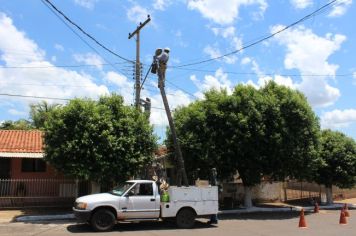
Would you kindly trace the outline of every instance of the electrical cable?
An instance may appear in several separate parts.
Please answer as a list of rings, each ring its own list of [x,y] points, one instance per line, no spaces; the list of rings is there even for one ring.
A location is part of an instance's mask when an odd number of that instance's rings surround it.
[[[93,41],[98,45],[110,53],[126,61],[133,63],[135,63],[134,61],[126,58],[116,53],[101,43],[95,38],[84,30],[77,24],[67,16],[60,10],[49,0],[43,0],[41,1],[46,1],[56,12],[63,16],[65,20],[66,20],[73,25],[80,31],[89,38]]]
[[[112,66],[115,70],[119,72],[119,70],[109,61],[104,57],[92,46],[87,42],[73,29],[69,26],[67,22],[62,19],[52,8],[47,5],[44,1],[48,1],[46,0],[41,0],[41,1],[55,16],[71,30],[76,36],[90,48],[98,55],[103,58],[104,61]]]
[[[111,66],[111,64],[116,65],[127,63],[128,62],[124,62],[120,63],[106,63],[92,64],[88,64],[70,65],[57,65],[39,66],[1,66],[0,64],[0,69],[38,69],[57,68],[71,68],[88,67],[107,66]]]
[[[1,96],[16,97],[27,98],[44,99],[57,100],[69,101],[71,99],[65,98],[60,98],[48,97],[36,96],[24,95],[14,94],[0,93],[0,97]]]
[[[177,66],[172,66],[169,68],[180,68],[195,65],[204,63],[217,60],[237,53],[243,50],[251,47],[269,39],[296,25],[297,25],[306,20],[316,15],[332,5],[339,0],[333,0],[315,10],[311,13],[294,22],[271,34],[258,40],[248,44],[238,49],[225,54],[220,56],[195,62],[185,64]]]

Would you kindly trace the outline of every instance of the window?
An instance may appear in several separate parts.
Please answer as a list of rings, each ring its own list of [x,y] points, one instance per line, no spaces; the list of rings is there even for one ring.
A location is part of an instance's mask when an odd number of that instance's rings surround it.
[[[151,183],[139,183],[141,184],[136,184],[131,191],[130,191],[133,196],[153,196],[153,188]]]
[[[46,162],[41,159],[25,158],[27,159],[22,159],[22,172],[45,172],[46,170]]]

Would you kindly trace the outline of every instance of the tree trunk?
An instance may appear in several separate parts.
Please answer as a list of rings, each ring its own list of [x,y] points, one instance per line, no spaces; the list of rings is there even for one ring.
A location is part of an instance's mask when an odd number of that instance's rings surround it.
[[[332,205],[333,203],[333,197],[332,190],[332,186],[328,187],[330,186],[326,186],[325,190],[326,192],[326,204],[328,205]]]
[[[247,208],[251,208],[253,206],[252,203],[252,187],[248,186],[244,186],[244,206]]]

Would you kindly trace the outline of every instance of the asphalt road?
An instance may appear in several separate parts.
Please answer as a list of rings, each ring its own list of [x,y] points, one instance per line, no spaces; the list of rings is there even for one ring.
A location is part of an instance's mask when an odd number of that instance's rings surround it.
[[[96,233],[91,230],[90,226],[73,222],[56,222],[20,223],[4,223],[0,224],[0,235],[5,236],[9,235],[13,236],[38,235],[49,235],[53,236],[99,234],[100,235],[113,235],[152,236],[182,235],[203,236],[230,236],[243,236],[247,235],[270,236],[286,235],[290,236],[299,235],[327,236],[331,235],[348,236],[356,236],[356,210],[350,211],[351,216],[348,220],[348,225],[339,225],[339,221],[340,211],[322,211],[318,214],[306,214],[306,221],[309,228],[303,229],[298,228],[299,216],[297,213],[266,213],[237,215],[226,215],[220,218],[218,226],[208,226],[205,219],[198,219],[195,228],[190,230],[184,230],[176,229],[174,223],[154,222],[132,223],[123,223],[119,224],[115,227],[113,232],[101,233]]]

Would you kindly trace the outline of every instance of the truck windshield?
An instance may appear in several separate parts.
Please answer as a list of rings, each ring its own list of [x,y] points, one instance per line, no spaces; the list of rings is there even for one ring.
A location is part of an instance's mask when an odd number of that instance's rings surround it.
[[[124,183],[123,183],[113,188],[113,190],[109,192],[115,195],[121,196],[133,185],[135,184],[130,182],[126,182]]]

